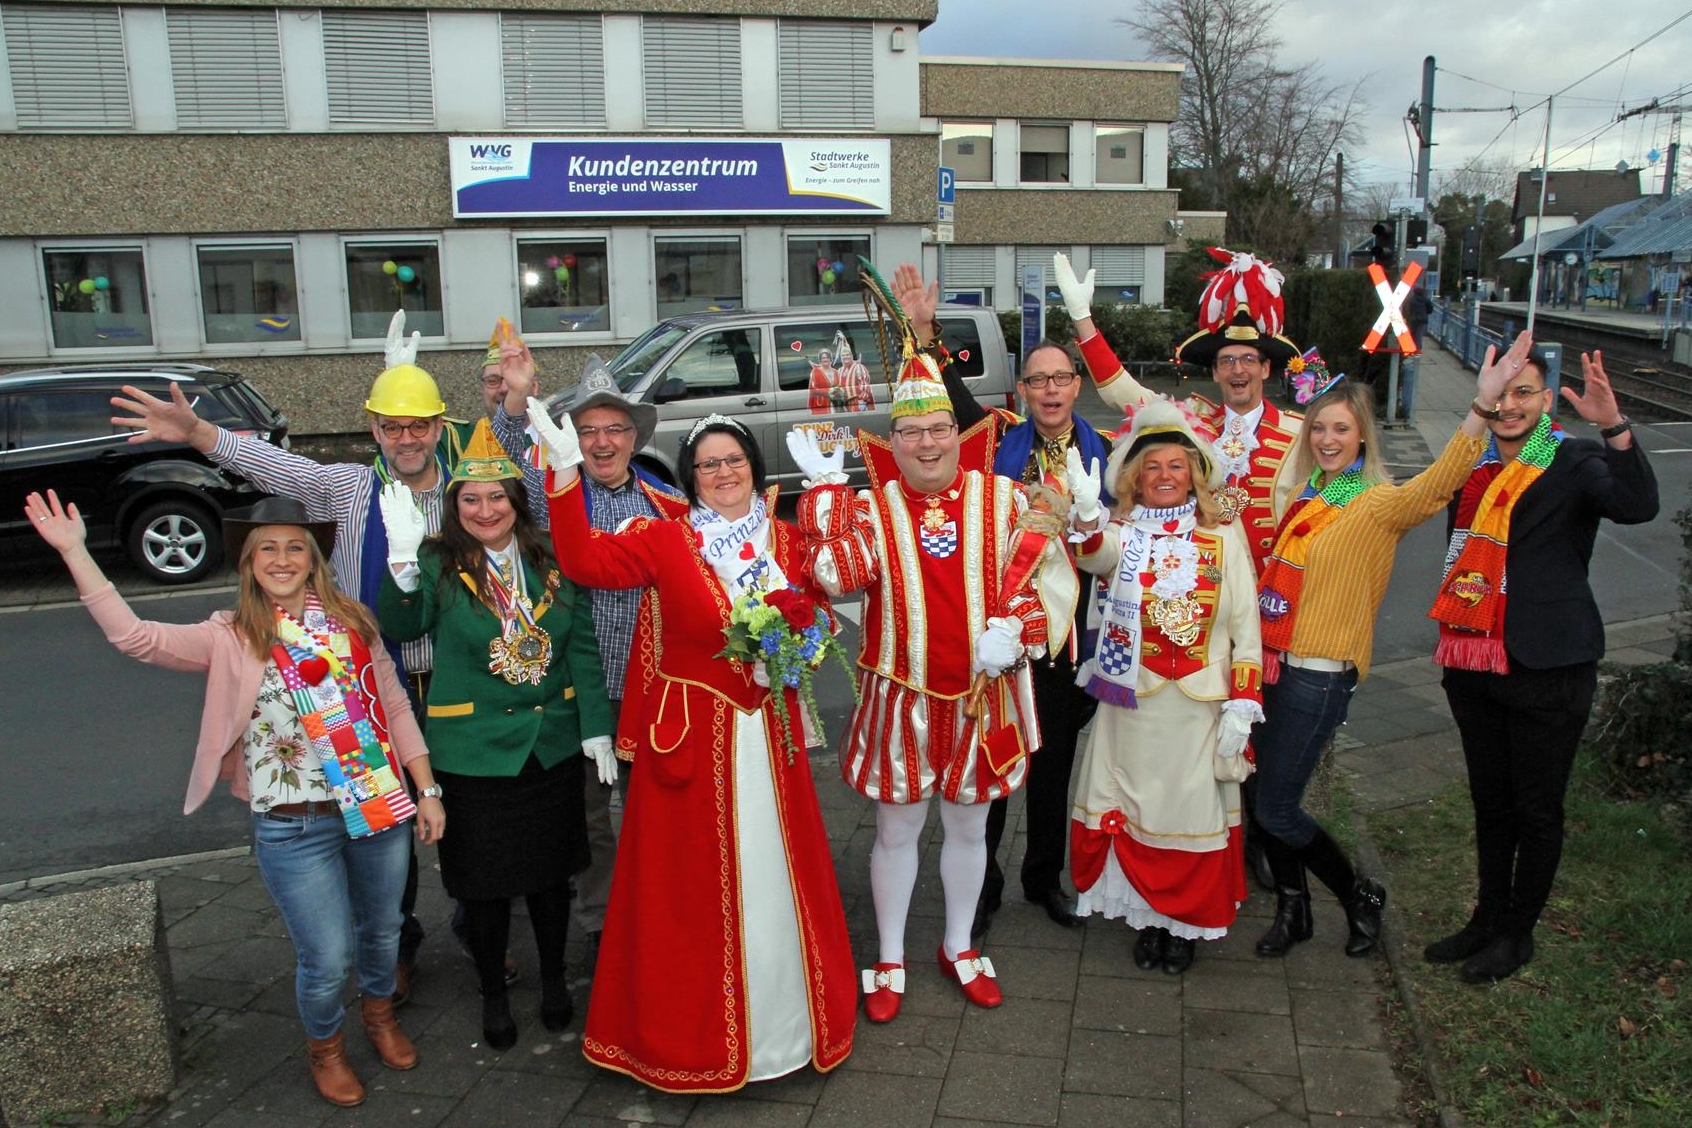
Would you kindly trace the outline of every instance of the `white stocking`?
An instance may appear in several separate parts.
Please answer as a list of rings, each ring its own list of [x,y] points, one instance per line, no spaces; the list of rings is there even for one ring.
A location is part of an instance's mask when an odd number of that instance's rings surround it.
[[[984,883],[987,854],[985,840],[989,803],[955,804],[942,799],[939,806],[944,835],[940,859],[940,872],[946,908],[944,942],[945,952],[949,959],[973,947],[970,934],[978,898]]]
[[[904,963],[904,931],[919,864],[919,842],[926,819],[928,803],[923,801],[907,804],[878,803],[876,810],[876,841],[872,851],[870,870],[879,941],[879,962],[898,964]]]

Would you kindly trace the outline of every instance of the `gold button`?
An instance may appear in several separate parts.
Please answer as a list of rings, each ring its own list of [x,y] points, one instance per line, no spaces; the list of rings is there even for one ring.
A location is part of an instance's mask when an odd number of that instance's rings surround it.
[[[506,715],[514,715],[514,709],[510,708],[506,708],[504,711]]]
[[[537,705],[533,707],[534,712],[539,713],[543,712],[543,705]]]

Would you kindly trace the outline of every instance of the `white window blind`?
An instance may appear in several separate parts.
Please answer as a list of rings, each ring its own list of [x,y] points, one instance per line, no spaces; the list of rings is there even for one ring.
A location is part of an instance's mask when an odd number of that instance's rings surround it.
[[[1145,247],[1140,245],[1096,246],[1091,249],[1091,266],[1096,272],[1096,282],[1102,286],[1143,285],[1145,276]]]
[[[0,10],[19,126],[25,128],[87,127],[131,127],[133,120],[120,12],[117,7],[6,5]]]
[[[954,290],[991,287],[995,285],[996,249],[991,246],[969,246],[949,245],[944,248],[942,256],[942,268],[944,287],[948,290]]]
[[[287,124],[276,13],[273,9],[172,8],[166,10],[172,77],[179,128],[282,128]]]
[[[743,123],[740,31],[737,18],[672,18],[647,16],[643,20],[643,65],[647,125],[653,127],[740,127]]]
[[[1055,285],[1055,277],[1053,271],[1053,257],[1059,250],[1069,254],[1069,248],[1056,246],[1017,247],[1015,256],[1016,274],[1015,279],[1016,285],[1020,288],[1025,270],[1037,268],[1041,271],[1042,285],[1048,287]]]
[[[500,14],[504,95],[504,122],[509,126],[604,126],[606,118],[603,48],[603,21],[601,15]]]
[[[867,23],[784,21],[779,24],[779,117],[783,129],[839,128],[870,128],[874,127],[873,46],[871,26]]]
[[[432,124],[434,119],[428,17],[426,12],[322,10],[322,30],[331,124]]]

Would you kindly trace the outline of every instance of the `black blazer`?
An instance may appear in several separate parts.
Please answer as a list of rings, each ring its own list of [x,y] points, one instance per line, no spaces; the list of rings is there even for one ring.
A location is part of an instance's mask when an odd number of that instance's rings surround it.
[[[1621,451],[1594,440],[1567,438],[1561,443],[1549,469],[1524,492],[1512,511],[1506,560],[1505,647],[1513,668],[1549,669],[1597,661],[1604,653],[1604,626],[1587,578],[1599,521],[1606,518],[1619,524],[1640,524],[1655,518],[1659,508],[1658,488],[1637,436],[1631,447]],[[1448,533],[1455,520],[1457,501],[1454,497],[1448,517]]]

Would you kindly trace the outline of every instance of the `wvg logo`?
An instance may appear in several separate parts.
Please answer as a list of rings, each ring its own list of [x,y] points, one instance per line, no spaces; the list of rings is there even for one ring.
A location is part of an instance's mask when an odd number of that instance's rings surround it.
[[[497,145],[485,144],[471,144],[469,148],[471,159],[488,159],[497,158],[509,160],[513,154],[513,148],[511,144],[501,144]]]

